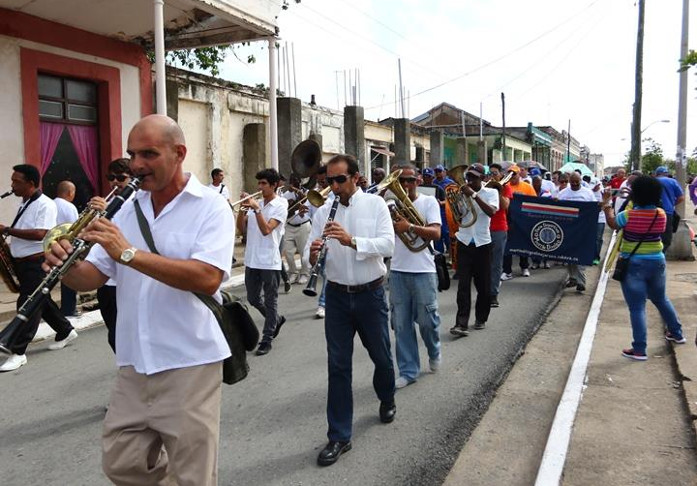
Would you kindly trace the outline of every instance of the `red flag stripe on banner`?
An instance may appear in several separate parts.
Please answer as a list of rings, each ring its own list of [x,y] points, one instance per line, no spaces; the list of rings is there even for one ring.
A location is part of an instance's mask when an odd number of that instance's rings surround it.
[[[524,212],[551,215],[562,215],[577,218],[579,215],[579,209],[574,207],[556,206],[545,204],[523,202],[521,210]]]

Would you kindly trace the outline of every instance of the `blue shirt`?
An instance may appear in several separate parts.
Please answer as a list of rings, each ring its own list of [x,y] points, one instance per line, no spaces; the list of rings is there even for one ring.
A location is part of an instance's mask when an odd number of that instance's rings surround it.
[[[683,191],[678,182],[673,178],[662,176],[663,177],[656,177],[663,187],[663,191],[661,196],[662,206],[666,214],[670,216],[674,213],[676,200],[683,195]]]

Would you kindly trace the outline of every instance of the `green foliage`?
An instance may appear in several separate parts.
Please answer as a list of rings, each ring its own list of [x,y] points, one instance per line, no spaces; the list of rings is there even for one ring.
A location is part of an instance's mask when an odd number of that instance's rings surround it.
[[[690,50],[685,58],[680,60],[680,67],[679,72],[687,70],[691,67],[697,65],[697,51]]]
[[[664,160],[662,146],[653,139],[649,138],[644,140],[650,145],[641,159],[641,169],[644,174],[652,173],[658,166],[665,164]]]
[[[231,48],[228,44],[224,46],[216,46],[186,50],[182,50],[170,51],[167,56],[167,60],[168,64],[181,65],[191,70],[196,69],[208,72],[213,76],[219,76],[219,66],[224,60]]]

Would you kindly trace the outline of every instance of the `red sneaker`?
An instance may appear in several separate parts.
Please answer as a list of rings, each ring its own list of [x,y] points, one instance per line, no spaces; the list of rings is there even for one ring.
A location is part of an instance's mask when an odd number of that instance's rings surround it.
[[[677,344],[684,344],[688,341],[683,337],[678,338],[668,331],[666,331],[665,336],[666,341],[673,342]]]
[[[637,352],[632,348],[628,348],[630,349],[625,349],[622,351],[622,355],[630,359],[641,361],[645,361],[647,360],[647,356],[645,353],[641,354]]]

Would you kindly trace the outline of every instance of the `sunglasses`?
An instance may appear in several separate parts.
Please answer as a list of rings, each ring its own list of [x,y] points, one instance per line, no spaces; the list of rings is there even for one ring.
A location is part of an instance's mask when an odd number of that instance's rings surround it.
[[[122,174],[108,174],[106,177],[108,181],[113,182],[111,181],[117,180],[118,182],[122,182],[126,181],[129,177],[128,175]]]
[[[417,178],[412,176],[413,177],[399,177],[399,182],[402,183],[415,183],[417,180]]]
[[[339,175],[337,176],[332,176],[334,177],[328,176],[326,178],[326,182],[330,185],[334,183],[335,182],[338,184],[342,184],[346,182],[348,180],[348,176],[346,175]]]

